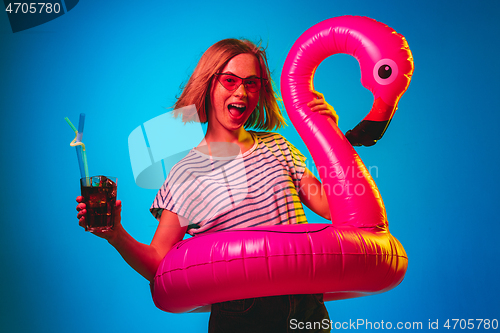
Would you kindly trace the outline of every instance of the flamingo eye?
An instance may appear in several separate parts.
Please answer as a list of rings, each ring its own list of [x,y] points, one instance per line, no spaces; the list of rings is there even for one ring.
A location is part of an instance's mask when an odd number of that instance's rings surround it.
[[[392,73],[392,69],[391,68],[389,65],[383,65],[379,67],[378,72],[378,76],[383,79],[386,79],[390,77]]]
[[[396,78],[398,74],[398,66],[393,60],[389,59],[380,59],[375,65],[373,69],[373,75],[376,82],[382,85],[387,85],[393,82]]]

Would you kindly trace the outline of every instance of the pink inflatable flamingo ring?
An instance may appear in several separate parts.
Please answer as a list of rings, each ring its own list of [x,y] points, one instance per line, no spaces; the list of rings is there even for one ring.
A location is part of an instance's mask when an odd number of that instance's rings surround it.
[[[315,224],[283,225],[229,230],[196,236],[182,241],[172,248],[161,263],[151,284],[153,300],[158,308],[170,312],[210,311],[210,304],[231,300],[278,295],[323,293],[325,301],[337,300],[376,294],[392,289],[403,280],[408,264],[408,258],[400,242],[389,233],[386,211],[377,186],[352,145],[372,145],[382,137],[397,107],[398,101],[408,87],[413,70],[412,56],[405,38],[386,25],[366,17],[344,16],[326,20],[308,29],[293,45],[285,61],[281,79],[281,89],[286,109],[293,124],[310,151],[316,165],[327,196],[331,212],[332,224]],[[312,92],[312,81],[315,70],[324,59],[336,53],[350,54],[359,61],[362,75],[362,84],[372,91],[375,100],[371,110],[362,122],[344,136],[330,117],[313,112],[306,106],[315,96]]]

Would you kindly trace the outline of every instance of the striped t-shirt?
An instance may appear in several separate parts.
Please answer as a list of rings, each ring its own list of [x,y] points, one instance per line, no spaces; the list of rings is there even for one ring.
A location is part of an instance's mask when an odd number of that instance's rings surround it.
[[[298,194],[301,178],[305,170],[305,157],[279,133],[251,132],[255,142],[254,146],[243,154],[239,153],[239,146],[235,145],[222,147],[217,154],[207,155],[194,148],[171,169],[165,182],[158,192],[150,210],[159,221],[163,208],[181,216],[181,223],[188,224],[188,233],[193,235],[235,228],[242,228],[266,225],[308,223]],[[215,144],[211,143],[212,151],[217,148]]]

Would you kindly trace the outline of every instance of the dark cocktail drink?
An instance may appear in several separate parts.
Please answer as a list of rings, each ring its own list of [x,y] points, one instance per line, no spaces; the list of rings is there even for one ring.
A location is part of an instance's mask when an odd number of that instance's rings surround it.
[[[86,205],[85,228],[86,231],[100,231],[112,229],[114,225],[114,212],[116,203],[117,187],[116,178],[112,177],[98,176],[81,178],[81,193],[83,197],[83,201]]]

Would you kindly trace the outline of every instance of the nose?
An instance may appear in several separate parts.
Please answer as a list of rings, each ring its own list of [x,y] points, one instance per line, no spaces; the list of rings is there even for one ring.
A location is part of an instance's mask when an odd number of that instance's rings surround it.
[[[238,88],[234,91],[234,95],[237,96],[246,97],[247,95],[246,89],[243,82],[242,82]]]

